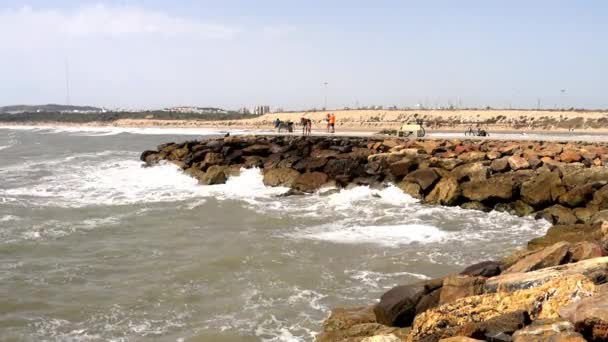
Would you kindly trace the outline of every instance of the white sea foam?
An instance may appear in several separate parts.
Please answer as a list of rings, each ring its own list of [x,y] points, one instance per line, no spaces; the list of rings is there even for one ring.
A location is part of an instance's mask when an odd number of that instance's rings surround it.
[[[371,243],[389,247],[397,247],[403,245],[414,243],[423,243],[440,242],[448,238],[449,234],[433,226],[412,224],[377,226],[378,225],[359,226],[344,226],[340,224],[329,224],[308,228],[303,231],[290,234],[292,237],[335,242],[349,244]]]

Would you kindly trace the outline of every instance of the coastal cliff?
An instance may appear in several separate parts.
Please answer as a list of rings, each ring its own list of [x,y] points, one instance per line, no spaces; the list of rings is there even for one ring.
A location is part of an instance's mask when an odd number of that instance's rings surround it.
[[[605,144],[491,141],[433,140],[399,140],[395,139],[273,136],[231,136],[223,138],[163,144],[156,149],[143,152],[141,158],[148,167],[164,161],[173,163],[203,184],[221,184],[244,168],[259,168],[263,170],[265,185],[289,187],[284,196],[295,196],[313,192],[323,187],[348,187],[356,185],[379,187],[394,184],[411,196],[431,205],[459,206],[466,209],[502,211],[521,216],[533,215],[555,224],[545,236],[531,240],[525,248],[497,261],[489,261],[470,266],[458,274],[423,282],[398,286],[385,293],[377,304],[353,309],[336,309],[326,321],[318,341],[465,341],[464,337],[496,341],[566,341],[603,340],[608,337],[608,298],[602,285],[608,278],[608,259],[606,255],[608,220],[608,149]]]

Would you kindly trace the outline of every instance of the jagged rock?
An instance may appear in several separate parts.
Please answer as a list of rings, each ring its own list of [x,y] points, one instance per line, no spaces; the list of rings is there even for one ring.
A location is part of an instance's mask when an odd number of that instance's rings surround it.
[[[250,155],[263,156],[268,155],[270,151],[270,147],[269,145],[261,144],[255,144],[244,148],[242,151],[244,155]]]
[[[453,337],[445,338],[439,340],[439,342],[482,342],[486,340],[484,340],[474,339],[469,337],[461,336],[457,336]]]
[[[509,166],[508,157],[502,157],[504,158],[495,159],[491,162],[490,167],[494,172],[503,172],[507,170],[508,170]]]
[[[572,208],[583,206],[588,202],[592,200],[594,191],[592,184],[586,184],[575,187],[569,191],[563,194],[559,198],[559,202],[563,205],[568,206]]]
[[[457,167],[463,164],[463,161],[459,159],[453,158],[436,158],[434,157],[429,160],[430,164],[431,167],[435,167],[450,171],[454,170]]]
[[[438,305],[440,300],[441,288],[439,288],[429,293],[422,296],[418,302],[416,306],[416,314],[419,314]]]
[[[560,316],[568,320],[574,324],[576,331],[580,333],[589,341],[604,341],[608,340],[608,293],[601,293],[600,295],[589,298],[585,298],[578,302],[568,305],[560,310]]]
[[[484,180],[488,178],[489,174],[489,168],[479,161],[474,163],[470,163],[458,166],[451,171],[451,175],[458,181],[465,180]]]
[[[587,224],[575,224],[573,225],[559,225],[551,227],[544,236],[533,239],[528,242],[528,249],[532,250],[552,245],[558,242],[563,241],[571,242],[572,243],[584,241],[599,241],[602,237],[602,233],[599,226]]]
[[[307,157],[294,164],[293,169],[304,172],[307,171],[309,172],[322,170],[329,161],[325,158],[311,157]]]
[[[467,267],[459,274],[463,275],[467,275],[477,277],[481,276],[482,277],[492,277],[501,274],[502,270],[502,263],[495,261],[485,261]]]
[[[475,151],[471,151],[469,152],[465,152],[459,155],[458,158],[464,161],[469,162],[480,161],[486,159],[486,154],[485,152]]]
[[[599,182],[608,182],[608,168],[602,167],[592,167],[590,168],[584,168],[564,169],[563,179],[562,180],[564,185],[571,187]]]
[[[210,166],[214,165],[218,165],[222,163],[224,159],[224,156],[220,153],[208,152],[205,156],[203,160],[201,169],[205,170]]]
[[[547,143],[541,150],[537,152],[538,155],[542,157],[553,157],[563,152],[563,145],[559,144],[555,144]]]
[[[376,321],[372,306],[367,307],[362,307],[346,309],[340,308],[334,309],[328,319],[324,321],[323,332],[315,338],[317,342],[359,342],[366,338],[381,335],[393,334],[402,340],[407,336],[409,329],[394,328],[379,324]]]
[[[227,177],[224,172],[225,166],[213,165],[208,168],[206,172],[198,178],[200,184],[208,185],[223,184],[227,181]]]
[[[426,169],[420,169],[410,173],[404,178],[404,181],[408,181],[419,185],[423,191],[431,187],[440,177],[438,173],[433,169],[430,168]]]
[[[339,175],[347,175],[353,178],[359,177],[365,175],[365,171],[361,165],[357,161],[350,159],[329,159],[323,170],[328,176],[334,178]]]
[[[519,313],[525,322],[510,332],[518,330],[528,323],[527,314],[533,319],[554,318],[558,316],[557,312],[559,308],[572,302],[574,298],[591,296],[597,292],[597,287],[586,277],[580,274],[573,274],[560,276],[537,287],[507,293],[503,292],[486,294],[463,298],[437,307],[417,315],[413,323],[409,339],[413,341],[422,340],[425,336],[434,335],[440,337],[449,337],[439,335],[453,328],[483,322],[488,325],[490,320],[505,315]],[[453,336],[463,335],[477,337],[472,334],[463,334],[456,329],[448,332]],[[489,333],[489,329],[466,329],[470,331],[484,330],[484,337]],[[505,321],[518,321],[513,316]],[[505,276],[501,275],[497,277],[488,279],[488,281]],[[532,273],[519,273],[525,275],[529,275]]]
[[[581,155],[577,152],[572,150],[566,150],[559,155],[561,161],[564,162],[568,163],[577,162],[581,161],[582,159]]]
[[[513,342],[584,342],[586,341],[583,336],[575,331],[574,326],[571,322],[563,320],[539,320],[513,333]]]
[[[583,260],[601,257],[605,255],[602,248],[599,243],[592,242],[588,241],[582,241],[572,245],[569,250],[569,262],[577,262]]]
[[[505,273],[522,272],[528,272],[548,267],[560,265],[566,261],[569,256],[569,252],[571,245],[567,242],[559,242],[551,246],[546,247],[539,251],[523,258],[505,271]]]
[[[439,305],[444,304],[455,300],[461,298],[482,294],[486,277],[477,277],[465,275],[453,275],[445,278],[444,279],[440,294]]]
[[[327,182],[328,178],[327,174],[320,172],[308,172],[299,175],[293,184],[293,188],[305,192],[313,192],[317,190]]]
[[[537,207],[546,205],[555,202],[565,191],[564,187],[559,176],[551,172],[540,172],[538,176],[522,183],[520,193],[523,200],[533,206]]]
[[[384,334],[382,335],[378,335],[364,338],[361,342],[399,342],[403,340],[394,334]]]
[[[399,188],[405,193],[416,199],[422,199],[422,188],[416,183],[415,183],[408,181],[403,181],[397,184],[398,189]]]
[[[518,170],[522,169],[526,169],[530,167],[528,160],[518,156],[512,156],[507,158],[507,160],[511,169],[515,171]]]
[[[602,223],[603,222],[608,221],[608,210],[602,210],[593,214],[593,215],[590,220],[592,224]]]
[[[403,285],[397,286],[382,295],[379,303],[374,306],[374,311],[377,322],[383,324],[391,326],[404,327],[409,326],[413,320],[416,314],[416,308],[421,299],[426,295],[430,294],[440,288],[443,283],[443,279],[435,279],[433,280],[420,282],[408,285]]]
[[[525,216],[530,215],[534,212],[534,208],[525,202],[520,200],[516,200],[518,201],[513,202],[513,206],[512,206],[514,214],[521,217]]]
[[[415,169],[418,164],[417,160],[413,158],[406,157],[401,160],[396,162],[389,165],[390,172],[393,176],[398,177],[404,176],[408,174]]]
[[[313,150],[310,155],[310,157],[315,158],[329,158],[336,157],[341,152],[334,150],[328,149],[326,150]]]
[[[254,155],[250,155],[252,156],[245,156],[243,157],[244,161],[243,165],[244,164],[246,168],[262,168],[264,165],[264,158]]]
[[[573,209],[573,214],[576,216],[577,220],[583,223],[588,224],[592,223],[592,217],[597,212],[593,210],[588,208],[577,208]]]
[[[454,178],[450,176],[446,177],[443,177],[435,186],[431,192],[427,195],[425,199],[427,203],[432,204],[452,205],[457,201],[460,196],[460,190],[458,185],[458,181]]]
[[[241,174],[241,170],[243,167],[243,165],[239,164],[236,164],[228,166],[224,169],[224,174],[228,177],[235,177],[240,175]]]
[[[494,160],[499,158],[503,155],[500,152],[496,151],[488,151],[486,155],[487,159],[492,160]]]
[[[296,179],[301,175],[298,171],[288,168],[277,168],[275,169],[271,169],[264,172],[263,183],[267,186],[281,186],[292,187],[295,183]]]
[[[568,225],[575,224],[577,220],[576,216],[572,212],[572,210],[560,205],[555,205],[543,210],[543,211],[538,214],[537,218],[543,218],[550,222],[554,224],[561,225]]]
[[[585,276],[602,274],[606,275],[608,272],[608,257],[602,257],[600,258],[589,259],[573,263],[540,269],[535,271],[514,273],[504,273],[495,277],[489,278],[484,285],[486,293],[503,292],[510,292],[537,287],[555,279],[566,278],[572,275],[581,275]]]
[[[461,208],[471,210],[475,210],[487,212],[491,211],[491,208],[489,208],[480,202],[476,201],[469,201],[471,202],[462,203],[464,204],[460,205]]]
[[[484,201],[490,199],[510,200],[512,197],[515,189],[515,185],[512,179],[506,178],[498,178],[494,177],[486,180],[470,181],[462,184],[462,192],[464,197],[474,201]]]
[[[589,202],[588,207],[593,209],[597,211],[608,209],[608,185],[606,185],[601,188],[594,193],[592,201]]]

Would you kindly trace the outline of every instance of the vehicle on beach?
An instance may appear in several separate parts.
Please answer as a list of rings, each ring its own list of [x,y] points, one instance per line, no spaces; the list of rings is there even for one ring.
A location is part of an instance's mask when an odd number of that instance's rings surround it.
[[[489,136],[489,132],[485,129],[479,128],[476,129],[478,130],[474,130],[472,126],[468,126],[470,127],[464,132],[465,136],[475,136],[484,137]]]
[[[412,124],[403,124],[397,132],[398,137],[407,137],[411,136],[415,133],[418,138],[424,137],[426,133],[424,128],[423,125],[423,121],[421,120],[416,120],[416,123]]]

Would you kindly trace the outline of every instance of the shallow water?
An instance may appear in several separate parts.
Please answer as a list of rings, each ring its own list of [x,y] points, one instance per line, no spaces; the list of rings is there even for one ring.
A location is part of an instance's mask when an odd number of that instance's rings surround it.
[[[142,169],[138,153],[164,142],[188,140],[220,132],[211,130],[188,130],[23,128],[14,129],[0,128],[0,307],[0,340],[49,341],[143,341],[311,341],[332,307],[369,304],[394,285],[442,275],[462,269],[465,265],[499,256],[548,229],[546,222],[512,217],[501,213],[486,213],[422,205],[393,187],[377,190],[361,187],[339,191],[329,191],[302,197],[277,198],[285,189],[263,187],[260,170],[247,170],[224,185],[201,186],[170,164]]]

